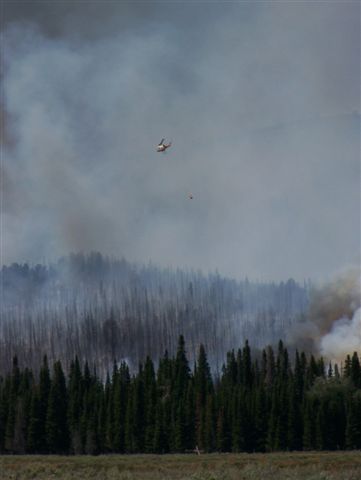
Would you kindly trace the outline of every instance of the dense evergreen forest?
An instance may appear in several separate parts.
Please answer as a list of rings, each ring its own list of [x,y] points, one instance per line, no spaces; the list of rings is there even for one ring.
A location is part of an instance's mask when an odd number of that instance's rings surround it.
[[[37,376],[28,368],[20,367],[17,357],[13,359],[12,371],[0,380],[0,451],[8,453],[71,453],[80,454],[152,452],[156,453],[193,451],[248,452],[256,451],[361,449],[361,369],[359,356],[356,352],[346,358],[341,372],[336,365],[325,366],[322,358],[316,359],[297,352],[291,362],[288,351],[280,340],[277,351],[268,347],[255,359],[247,340],[242,349],[228,353],[220,375],[212,377],[204,346],[200,346],[197,360],[191,370],[187,359],[184,338],[180,335],[175,356],[171,358],[166,352],[159,361],[157,371],[149,356],[133,376],[126,363],[114,364],[104,383],[87,363],[83,365],[75,357],[66,375],[60,361],[56,361],[50,370],[45,356]]]
[[[20,362],[36,371],[46,352],[50,364],[59,359],[67,370],[75,355],[83,362],[87,359],[96,365],[98,373],[104,375],[114,361],[126,360],[133,372],[148,354],[156,362],[167,349],[172,356],[176,352],[178,335],[184,334],[190,361],[195,361],[200,343],[205,344],[212,369],[219,370],[227,351],[237,347],[247,339],[256,347],[260,348],[270,343],[275,345],[295,323],[304,321],[308,308],[310,285],[299,286],[293,279],[279,283],[257,283],[246,280],[238,281],[222,277],[217,273],[206,275],[199,272],[158,268],[153,265],[142,266],[122,260],[109,259],[96,252],[88,255],[74,254],[64,258],[53,264],[32,266],[16,264],[3,267],[1,272],[0,373],[11,371],[11,359],[16,355]]]

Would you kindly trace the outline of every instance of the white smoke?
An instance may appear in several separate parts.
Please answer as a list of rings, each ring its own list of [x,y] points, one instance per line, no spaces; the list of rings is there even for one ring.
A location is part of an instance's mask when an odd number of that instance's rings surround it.
[[[295,345],[299,348],[325,356],[328,360],[343,361],[346,355],[361,349],[361,328],[360,321],[361,299],[361,281],[359,268],[353,268],[344,272],[329,282],[317,287],[313,287],[310,293],[310,303],[307,318],[296,324],[289,331],[287,337],[288,343]]]
[[[325,335],[321,340],[320,345],[320,351],[323,356],[334,361],[342,361],[347,354],[351,354],[355,351],[361,352],[361,308],[359,308],[351,319],[347,318],[341,318],[334,323],[330,332]]]

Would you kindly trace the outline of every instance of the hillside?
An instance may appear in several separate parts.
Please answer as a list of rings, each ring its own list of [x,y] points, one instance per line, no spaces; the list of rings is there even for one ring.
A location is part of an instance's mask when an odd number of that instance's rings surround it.
[[[290,279],[285,283],[256,283],[246,280],[238,281],[222,277],[217,273],[206,275],[192,271],[161,269],[153,265],[135,265],[126,261],[106,258],[98,253],[87,255],[78,254],[63,258],[54,264],[32,266],[15,264],[2,268],[3,297],[0,328],[2,345],[0,363],[2,370],[9,370],[12,356],[17,354],[21,363],[36,367],[45,352],[51,361],[59,358],[65,366],[77,355],[95,365],[103,372],[116,360],[126,360],[134,369],[148,354],[154,359],[160,358],[166,349],[173,355],[180,333],[186,338],[189,359],[193,363],[200,343],[205,344],[212,367],[219,368],[227,351],[240,346],[247,337],[256,348],[275,342],[284,335],[284,330],[304,316],[308,305],[308,288]]]

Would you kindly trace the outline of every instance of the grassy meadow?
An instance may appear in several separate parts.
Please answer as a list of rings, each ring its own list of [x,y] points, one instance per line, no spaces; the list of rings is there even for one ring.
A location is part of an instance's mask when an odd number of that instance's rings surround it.
[[[352,452],[294,453],[248,454],[172,455],[129,455],[77,456],[0,456],[0,480],[50,480],[54,479],[67,480],[253,480],[361,480],[361,450]]]

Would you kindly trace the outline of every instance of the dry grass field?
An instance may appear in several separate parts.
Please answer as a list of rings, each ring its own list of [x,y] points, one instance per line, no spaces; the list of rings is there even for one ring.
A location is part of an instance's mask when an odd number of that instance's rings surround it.
[[[351,452],[248,454],[213,454],[197,456],[189,455],[115,455],[91,457],[87,456],[0,456],[0,480],[50,480],[54,479],[65,480],[269,480],[361,480],[361,451]]]

